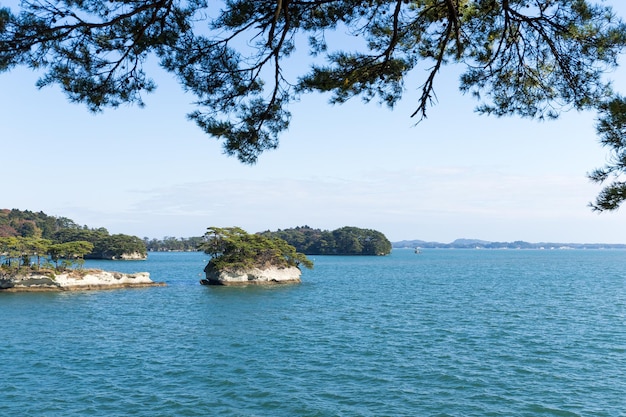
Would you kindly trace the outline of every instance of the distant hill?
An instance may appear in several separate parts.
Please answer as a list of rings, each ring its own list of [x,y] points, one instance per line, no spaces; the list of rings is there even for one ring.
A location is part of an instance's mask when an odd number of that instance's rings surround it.
[[[430,242],[419,240],[407,240],[392,242],[392,248],[431,248],[444,249],[448,248],[453,249],[626,249],[626,244],[581,243],[565,243],[547,242],[531,243],[523,241],[503,242],[493,242],[475,239],[457,239],[450,243]]]

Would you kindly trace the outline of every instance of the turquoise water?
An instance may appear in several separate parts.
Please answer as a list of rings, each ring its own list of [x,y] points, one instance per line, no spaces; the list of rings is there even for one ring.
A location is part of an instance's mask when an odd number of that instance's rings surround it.
[[[267,288],[202,287],[198,283],[207,257],[200,253],[151,253],[147,262],[87,262],[88,266],[121,271],[149,271],[154,280],[167,282],[167,287],[89,292],[0,294],[0,416],[626,416],[626,251],[520,251],[426,250],[418,256],[409,250],[396,250],[388,257],[315,257],[316,269],[304,271],[302,284]]]

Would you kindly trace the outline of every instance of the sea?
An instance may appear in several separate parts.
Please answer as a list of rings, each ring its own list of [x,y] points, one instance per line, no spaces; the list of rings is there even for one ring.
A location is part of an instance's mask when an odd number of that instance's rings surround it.
[[[267,287],[209,287],[199,285],[208,256],[202,253],[150,253],[147,261],[87,261],[86,267],[125,272],[149,271],[153,280],[166,282],[166,287],[51,293],[0,293],[0,416],[316,416],[626,416],[626,250],[484,250],[424,249],[419,255],[408,249],[396,249],[387,257],[313,256],[314,270],[303,270],[302,283]]]

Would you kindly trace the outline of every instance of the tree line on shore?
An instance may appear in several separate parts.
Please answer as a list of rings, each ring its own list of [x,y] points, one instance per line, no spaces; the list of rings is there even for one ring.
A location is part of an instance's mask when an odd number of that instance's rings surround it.
[[[5,240],[7,245],[19,247],[30,245],[34,241],[39,241],[37,245],[62,244],[76,242],[86,242],[90,243],[91,250],[81,256],[87,259],[117,259],[126,254],[137,254],[141,257],[145,257],[147,253],[144,241],[137,237],[124,234],[110,234],[106,228],[91,228],[79,225],[72,220],[65,217],[50,216],[42,212],[36,212],[14,209],[0,209],[0,238],[17,238],[17,243],[13,240]],[[0,254],[5,253],[1,249]]]
[[[183,252],[196,251],[200,251],[199,247],[203,244],[204,240],[203,236],[184,238],[179,238],[170,236],[166,236],[161,239],[144,237],[143,241],[148,251],[158,252],[177,251]]]
[[[296,251],[308,255],[388,255],[391,251],[391,244],[384,234],[375,230],[346,226],[331,231],[312,228],[308,226],[301,226],[293,228],[273,231],[267,230],[257,234],[267,237],[279,238],[285,241],[290,245],[295,247]],[[195,251],[202,250],[206,241],[206,236],[185,238],[165,237],[161,240],[144,238],[148,251]]]
[[[0,209],[0,237],[17,237],[49,240],[54,244],[82,241],[92,243],[93,249],[85,255],[85,259],[116,259],[125,254],[136,253],[146,257],[148,251],[198,251],[206,240],[205,236],[181,238],[167,236],[162,239],[144,237],[143,239],[125,234],[110,234],[105,227],[91,228],[85,225],[81,226],[69,218],[50,216],[42,212],[13,209]],[[384,234],[375,230],[346,226],[331,231],[318,229],[306,225],[282,230],[260,232],[261,235],[281,238],[294,247],[299,252],[309,255],[385,255],[391,252],[391,244]]]
[[[295,247],[297,251],[309,255],[386,255],[390,253],[392,248],[391,243],[384,234],[376,230],[347,226],[330,231],[312,228],[308,226],[303,226],[281,230],[261,232],[262,235],[281,238],[291,245]]]

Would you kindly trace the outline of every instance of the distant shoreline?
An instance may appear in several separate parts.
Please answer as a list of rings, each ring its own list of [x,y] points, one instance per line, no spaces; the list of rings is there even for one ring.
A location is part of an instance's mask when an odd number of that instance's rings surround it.
[[[494,242],[472,239],[458,239],[450,243],[430,242],[419,240],[407,240],[392,242],[392,249],[410,248],[431,249],[529,249],[552,250],[583,249],[626,249],[626,244],[587,243],[570,243],[548,242],[531,243],[523,241],[505,242]]]

